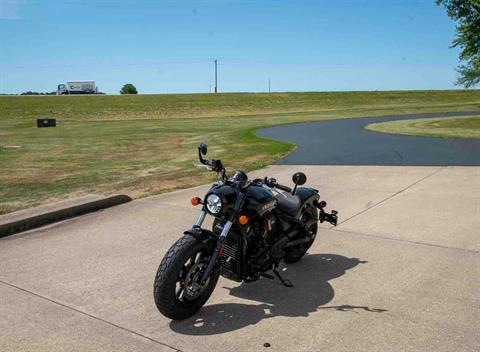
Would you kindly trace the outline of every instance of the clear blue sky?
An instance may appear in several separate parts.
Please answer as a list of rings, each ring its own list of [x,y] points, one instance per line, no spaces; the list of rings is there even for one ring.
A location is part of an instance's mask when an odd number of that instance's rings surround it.
[[[219,59],[219,91],[267,91],[270,76],[273,91],[391,90],[396,89],[454,89],[455,69],[458,63],[458,50],[449,48],[454,35],[454,22],[447,16],[444,8],[436,6],[434,0],[324,0],[256,0],[218,0],[194,1],[172,0],[143,1],[83,0],[46,1],[36,0],[0,0],[0,93],[19,93],[27,90],[54,91],[57,84],[72,80],[95,80],[101,92],[116,93],[124,83],[131,82],[143,93],[208,92],[213,81],[213,59]]]

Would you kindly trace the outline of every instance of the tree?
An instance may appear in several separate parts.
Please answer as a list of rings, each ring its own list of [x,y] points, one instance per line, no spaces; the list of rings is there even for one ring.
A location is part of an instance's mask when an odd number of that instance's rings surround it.
[[[437,5],[443,5],[447,8],[447,13],[451,18],[457,22],[456,31],[456,37],[452,43],[451,47],[457,47],[461,48],[461,52],[459,58],[466,63],[457,67],[458,75],[456,85],[462,85],[466,88],[472,87],[480,83],[480,0],[436,0]]]
[[[130,83],[128,83],[124,85],[120,91],[120,94],[138,94],[136,87],[132,84]]]

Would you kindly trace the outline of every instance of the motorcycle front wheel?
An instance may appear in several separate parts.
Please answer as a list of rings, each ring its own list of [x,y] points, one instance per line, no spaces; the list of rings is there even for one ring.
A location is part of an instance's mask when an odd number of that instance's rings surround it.
[[[157,308],[165,317],[175,320],[180,320],[185,319],[195,314],[205,303],[212,293],[218,280],[219,274],[219,270],[212,270],[212,273],[204,285],[200,285],[201,279],[211,256],[211,250],[208,244],[199,240],[192,236],[186,235],[177,240],[167,252],[159,266],[154,283],[154,297]]]

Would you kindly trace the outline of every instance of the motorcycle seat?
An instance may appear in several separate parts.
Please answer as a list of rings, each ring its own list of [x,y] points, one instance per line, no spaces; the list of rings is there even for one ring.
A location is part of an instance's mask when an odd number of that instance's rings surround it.
[[[279,209],[290,215],[294,216],[297,212],[301,206],[301,200],[299,196],[297,195],[292,196],[290,193],[286,192],[281,192],[281,194],[274,195],[277,200]]]

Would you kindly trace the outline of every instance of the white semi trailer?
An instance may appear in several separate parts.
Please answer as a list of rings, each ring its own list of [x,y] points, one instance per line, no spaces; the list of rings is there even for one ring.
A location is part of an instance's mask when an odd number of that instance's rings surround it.
[[[97,88],[94,81],[70,81],[65,84],[59,84],[57,88],[57,95],[82,94],[97,94]]]

